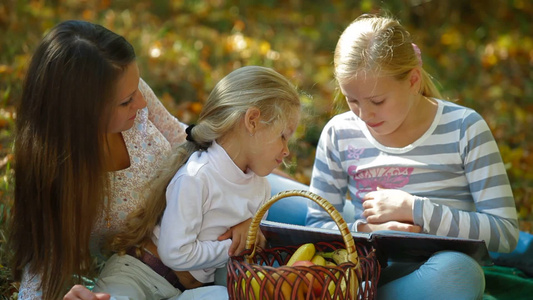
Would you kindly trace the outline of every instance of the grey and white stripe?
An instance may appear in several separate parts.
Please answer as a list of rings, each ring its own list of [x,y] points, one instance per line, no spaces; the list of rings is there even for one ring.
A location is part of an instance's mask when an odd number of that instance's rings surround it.
[[[484,240],[489,251],[506,252],[512,251],[516,245],[518,237],[518,224],[515,204],[507,175],[496,143],[487,124],[480,115],[473,110],[450,102],[436,99],[438,103],[438,112],[432,125],[424,135],[412,144],[403,148],[392,148],[381,145],[373,138],[363,122],[351,111],[333,117],[323,129],[317,149],[310,190],[329,200],[341,212],[348,195],[353,201],[357,221],[349,226],[363,222],[361,200],[365,194],[376,189],[377,185],[388,188],[397,188],[416,196],[413,209],[414,223],[423,227],[423,232],[445,236],[471,238]],[[307,223],[311,226],[330,228],[336,227],[328,214],[312,203],[308,212]]]

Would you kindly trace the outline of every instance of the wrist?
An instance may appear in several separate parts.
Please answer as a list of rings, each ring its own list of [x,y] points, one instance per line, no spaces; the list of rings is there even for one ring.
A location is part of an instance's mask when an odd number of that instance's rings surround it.
[[[413,211],[415,199],[415,196],[414,196],[410,194],[409,193],[407,197],[405,197],[403,207],[404,207],[403,212],[404,210],[404,220],[412,223],[414,219],[413,215]]]

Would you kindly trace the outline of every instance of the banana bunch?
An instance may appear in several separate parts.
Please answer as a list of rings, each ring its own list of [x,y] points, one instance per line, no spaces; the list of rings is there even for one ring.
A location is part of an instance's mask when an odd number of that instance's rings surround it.
[[[329,252],[317,252],[315,245],[311,243],[300,245],[289,259],[285,265],[297,268],[292,271],[286,271],[286,268],[270,274],[269,278],[259,270],[254,276],[248,271],[241,283],[242,293],[249,299],[274,299],[276,294],[283,299],[319,299],[323,298],[325,293],[329,293],[330,299],[336,295],[345,295],[350,298],[355,298],[355,294],[347,295],[347,285],[355,287],[355,291],[350,289],[350,293],[357,292],[358,280],[355,272],[351,267],[349,276],[345,276],[342,271],[336,270],[326,273],[320,272],[318,268],[313,271],[302,267],[323,266],[327,268],[335,267],[344,263],[350,262],[348,253],[346,249],[339,249]],[[317,277],[317,273],[323,275]]]
[[[326,252],[321,251],[317,252],[315,247],[311,242],[306,244],[302,245],[296,250],[287,263],[287,266],[310,266],[314,265],[325,266],[336,266],[344,263],[351,262],[349,258],[348,251],[345,249],[335,249],[334,251]],[[336,289],[341,289],[337,292],[344,294],[348,283],[346,277],[340,278],[340,272],[336,272],[335,278],[325,278],[325,282],[330,295],[334,295]],[[321,292],[323,287],[316,280],[311,283],[313,291],[317,297]],[[352,282],[354,287],[358,287],[358,279],[355,272],[350,275],[349,277]],[[356,264],[356,268],[359,268],[359,263],[357,260]]]

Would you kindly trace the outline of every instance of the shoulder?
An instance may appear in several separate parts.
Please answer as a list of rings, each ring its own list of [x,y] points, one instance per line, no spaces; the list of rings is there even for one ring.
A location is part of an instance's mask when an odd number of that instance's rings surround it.
[[[141,78],[140,78],[138,87],[140,92],[146,97],[148,94],[153,93],[153,91],[149,85]]]
[[[488,129],[488,125],[481,115],[473,109],[451,102],[443,100],[439,100],[443,107],[442,112],[442,119],[441,123],[451,124],[453,123],[457,124],[458,129],[462,131],[466,131],[475,128],[481,128],[484,130]]]
[[[443,107],[442,113],[444,117],[456,119],[459,119],[475,121],[483,119],[480,114],[473,109],[449,101],[437,99],[439,100]]]
[[[153,91],[152,89],[146,82],[143,78],[140,78],[138,87],[139,89],[143,94],[148,93],[153,93]]]
[[[169,183],[169,186],[173,186],[177,184],[179,186],[183,186],[184,184],[190,187],[194,186],[203,185],[204,181],[205,181],[202,174],[205,168],[208,167],[208,161],[202,157],[201,152],[197,151],[192,154],[184,165],[182,165],[174,175]]]
[[[364,123],[351,111],[348,111],[335,116],[328,121],[324,127],[322,131],[322,138],[329,137],[335,139],[346,139],[360,137],[364,135],[361,129]]]
[[[185,164],[180,170],[181,173],[186,174],[190,176],[197,177],[202,173],[208,172],[210,167],[208,156],[210,154],[206,151],[196,151],[191,155]]]
[[[147,103],[147,108],[152,106],[157,102],[159,102],[159,99],[155,94],[153,90],[144,80],[145,79],[140,78],[138,88],[141,93],[145,99]]]

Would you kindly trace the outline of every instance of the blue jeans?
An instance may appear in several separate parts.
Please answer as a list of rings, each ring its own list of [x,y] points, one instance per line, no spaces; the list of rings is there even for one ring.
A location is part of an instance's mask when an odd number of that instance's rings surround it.
[[[467,255],[459,252],[449,251],[443,251],[433,254],[425,263],[411,263],[389,262],[389,266],[382,269],[378,287],[377,296],[378,299],[407,299],[411,300],[422,299],[429,299],[433,300],[442,299],[482,299],[485,287],[485,280],[483,271],[481,267],[474,259]]]
[[[485,286],[485,280],[483,271],[480,265],[468,255],[459,252],[447,251],[434,253],[426,262],[417,263],[389,262],[389,266],[382,269],[377,292],[377,299],[393,299],[398,300],[407,299],[411,300],[422,299],[436,300],[441,299],[482,299]],[[307,203],[308,199],[300,197],[289,197],[280,200],[272,206],[267,217],[269,220],[301,225],[305,225],[305,216],[307,212]],[[267,176],[272,188],[272,195],[285,190],[308,190],[309,186],[272,174]],[[354,221],[353,212],[353,207],[349,208],[345,206],[343,216],[347,222]],[[352,204],[347,200],[347,206]]]

